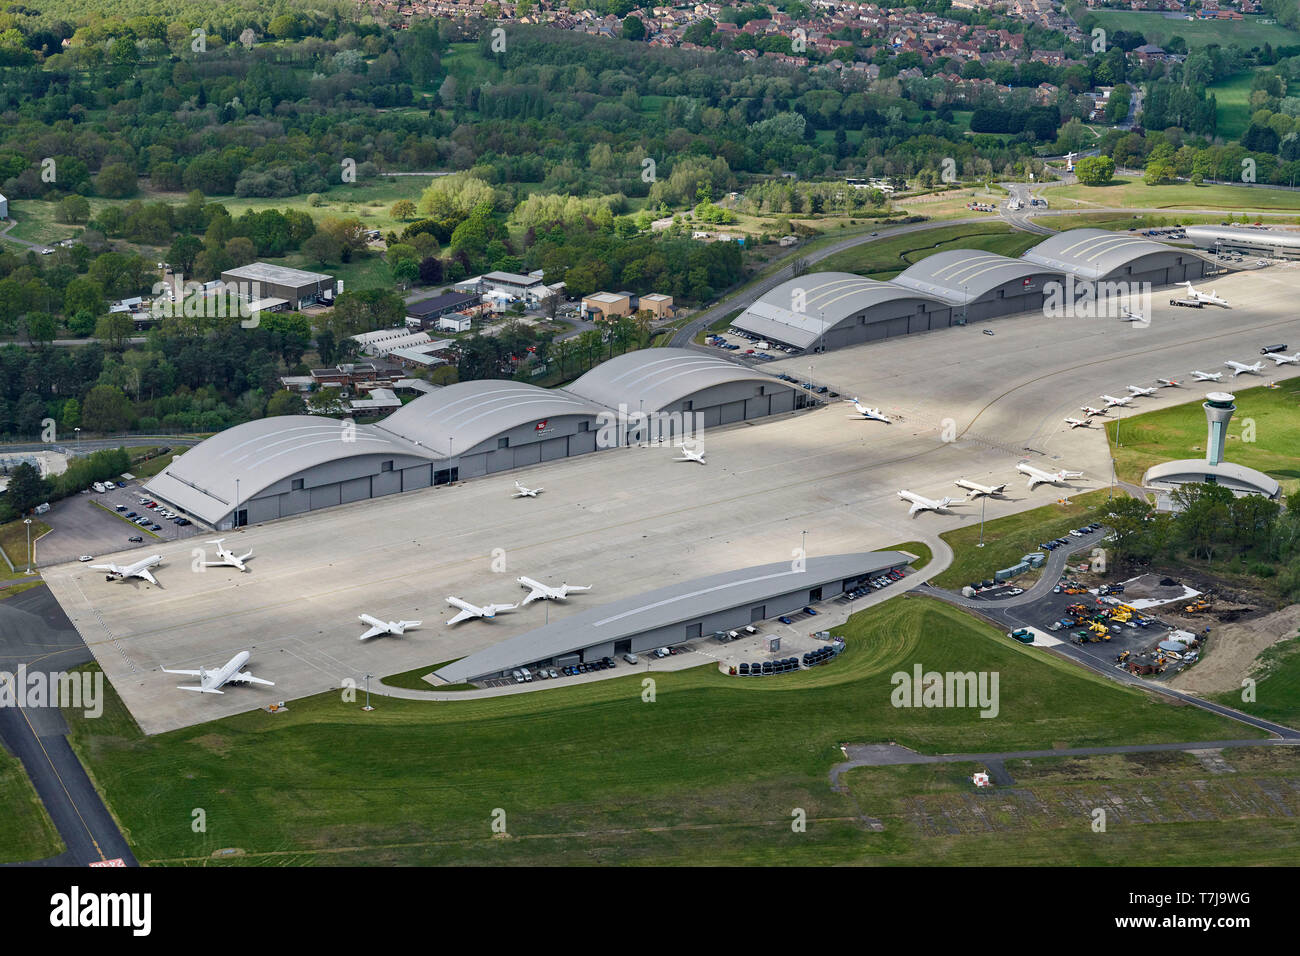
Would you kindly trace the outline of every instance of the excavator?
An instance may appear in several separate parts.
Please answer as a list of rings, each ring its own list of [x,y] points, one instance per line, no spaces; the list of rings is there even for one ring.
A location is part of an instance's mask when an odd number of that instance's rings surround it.
[[[1186,613],[1197,613],[1209,609],[1212,603],[1206,598],[1202,597],[1196,599],[1193,604],[1187,605],[1184,609]]]

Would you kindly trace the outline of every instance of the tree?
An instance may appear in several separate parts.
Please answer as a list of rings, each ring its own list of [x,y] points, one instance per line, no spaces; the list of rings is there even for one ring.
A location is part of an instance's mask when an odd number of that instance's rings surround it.
[[[46,347],[53,341],[57,333],[57,324],[54,318],[50,313],[42,311],[33,311],[28,313],[25,323],[25,333],[29,343],[33,346]]]
[[[294,415],[303,414],[306,409],[306,403],[298,393],[285,389],[274,393],[267,404],[266,416]]]
[[[1114,160],[1107,156],[1097,156],[1095,157],[1084,157],[1075,162],[1075,173],[1080,183],[1089,186],[1105,186],[1112,180],[1115,168]]]
[[[303,252],[323,266],[339,262],[342,247],[339,241],[330,233],[323,231],[318,231],[304,242],[302,246]]]
[[[126,339],[134,329],[134,324],[129,314],[120,312],[105,315],[98,318],[95,325],[95,337],[105,342],[111,350],[118,351],[122,349]]]
[[[95,180],[95,189],[98,195],[110,198],[125,198],[135,195],[138,190],[138,180],[136,172],[132,167],[122,163],[115,163],[104,167]]]
[[[639,41],[644,40],[646,33],[645,25],[641,19],[634,15],[630,14],[622,21],[621,32],[622,39],[633,41]]]
[[[390,215],[393,219],[401,221],[408,221],[414,219],[417,213],[417,208],[415,203],[409,199],[400,199],[394,203],[390,209]]]
[[[168,259],[174,270],[186,275],[191,273],[198,255],[203,251],[203,242],[194,235],[180,235],[172,243],[168,253]]]
[[[96,432],[114,432],[123,431],[129,426],[132,416],[131,404],[125,393],[115,386],[109,385],[97,385],[87,393],[82,414],[83,427]]]
[[[60,201],[58,208],[58,216],[61,221],[70,224],[86,222],[90,216],[90,206],[88,200],[82,196],[73,194]]]
[[[17,465],[10,473],[5,499],[17,514],[24,514],[45,501],[49,494],[48,484],[37,469],[30,464],[24,462]]]

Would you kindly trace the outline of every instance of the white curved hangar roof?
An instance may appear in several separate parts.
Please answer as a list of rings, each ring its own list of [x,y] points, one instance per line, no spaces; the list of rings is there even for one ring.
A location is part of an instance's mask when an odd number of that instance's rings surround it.
[[[1255,469],[1232,462],[1223,462],[1213,465],[1204,459],[1189,459],[1164,462],[1149,468],[1142,478],[1145,487],[1169,487],[1193,482],[1200,483],[1214,481],[1235,491],[1261,494],[1270,499],[1276,500],[1280,495],[1281,485],[1271,477]]]
[[[338,420],[309,416],[277,416],[244,423],[227,429],[189,449],[147,482],[144,489],[211,524],[234,509],[237,498],[247,500],[263,489],[311,467],[348,458],[373,454],[421,454],[419,450],[368,425],[353,425],[348,429]]]
[[[1284,248],[1300,248],[1300,233],[1283,231],[1274,229],[1224,226],[1188,226],[1185,230],[1186,237],[1200,248],[1213,248],[1219,239],[1226,243],[1243,241]]]
[[[673,348],[654,348],[627,352],[595,367],[568,386],[566,391],[582,399],[614,409],[624,404],[629,410],[652,412],[659,411],[703,389],[734,382],[753,381],[769,386],[784,384],[777,379],[721,358],[687,349]]]
[[[1041,274],[1045,271],[1041,264],[982,251],[957,249],[934,253],[913,265],[892,280],[896,284],[942,300],[950,304],[966,304],[976,301],[1005,283]]]
[[[390,415],[375,427],[378,431],[400,437],[439,456],[468,453],[474,447],[498,434],[531,422],[568,415],[597,415],[601,409],[578,397],[561,391],[544,389],[530,384],[504,380],[476,380],[450,385],[416,399]]]
[[[933,295],[918,296],[916,291],[890,283],[842,272],[824,272],[798,276],[773,288],[748,307],[741,318],[745,330],[801,348],[811,347],[820,336],[843,320],[859,312],[889,301],[922,298],[939,302]],[[801,311],[795,311],[795,304],[802,305]]]
[[[1168,245],[1138,236],[1088,228],[1071,230],[1048,237],[1023,254],[1022,259],[1081,277],[1094,280],[1104,279],[1126,266],[1147,256],[1175,254],[1180,251]]]

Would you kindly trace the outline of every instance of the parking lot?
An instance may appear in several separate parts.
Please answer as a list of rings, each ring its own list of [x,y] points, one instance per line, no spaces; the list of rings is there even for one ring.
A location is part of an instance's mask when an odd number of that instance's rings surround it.
[[[706,337],[706,343],[737,358],[763,362],[798,354],[800,350],[761,339],[751,334],[733,328],[724,333],[712,334]]]
[[[138,483],[130,482],[104,493],[88,491],[55,503],[42,519],[51,526],[51,531],[39,540],[35,550],[37,565],[49,566],[75,560],[84,555],[100,557],[137,547],[146,547],[150,541],[174,541],[195,535],[200,529],[192,524],[183,526],[140,505],[142,495]],[[125,517],[130,511],[139,516],[148,514],[151,519],[146,527],[135,526]],[[131,537],[139,537],[142,541],[132,542]]]

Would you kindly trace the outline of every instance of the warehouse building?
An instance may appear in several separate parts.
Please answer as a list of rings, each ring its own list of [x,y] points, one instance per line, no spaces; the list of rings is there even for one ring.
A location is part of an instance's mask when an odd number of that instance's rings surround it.
[[[244,297],[251,299],[283,299],[289,309],[296,310],[331,299],[336,292],[336,282],[333,277],[325,274],[312,273],[262,262],[257,262],[224,271],[221,275],[221,281],[227,285],[236,287]]]
[[[880,574],[907,567],[912,557],[902,552],[886,551],[807,558],[803,567],[796,569],[789,561],[730,571],[672,585],[602,606],[582,610],[554,623],[499,643],[439,669],[433,676],[449,685],[504,676],[517,667],[558,667],[683,644],[788,614],[808,605],[832,599]]]
[[[1246,255],[1259,255],[1280,259],[1300,259],[1300,233],[1263,228],[1220,226],[1188,226],[1185,231],[1186,236],[1197,248],[1216,253],[1234,253]]]
[[[1009,314],[1041,310],[1050,283],[1061,283],[1064,277],[1060,271],[1032,262],[974,250],[947,250],[927,257],[896,276],[893,283],[948,303],[952,308],[952,324],[964,324],[969,321],[981,321]]]
[[[481,297],[475,293],[461,292],[450,292],[407,304],[405,322],[408,327],[417,330],[426,330],[438,324],[438,320],[445,316],[480,309]]]

